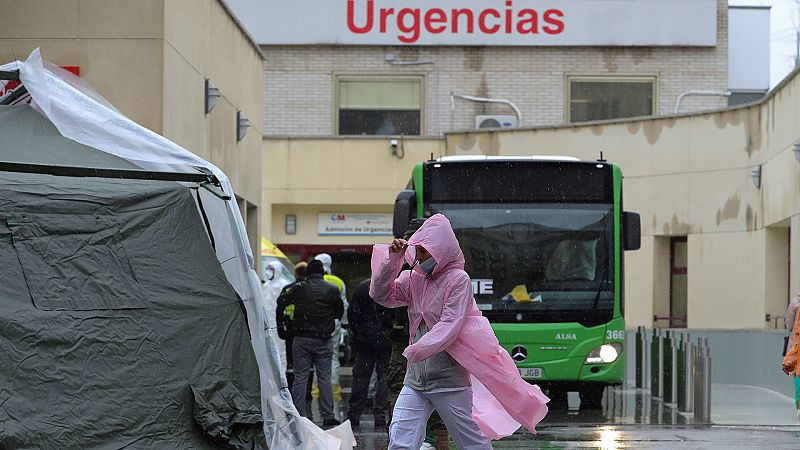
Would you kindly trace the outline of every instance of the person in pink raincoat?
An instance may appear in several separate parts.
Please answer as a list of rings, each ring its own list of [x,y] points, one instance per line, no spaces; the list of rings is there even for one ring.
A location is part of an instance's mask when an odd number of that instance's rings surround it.
[[[490,449],[491,441],[513,434],[521,425],[534,433],[536,424],[546,416],[548,399],[538,387],[523,380],[510,356],[499,344],[488,321],[477,308],[468,274],[464,270],[464,258],[449,221],[441,213],[428,218],[409,240],[395,239],[390,245],[376,244],[373,249],[370,295],[377,302],[388,307],[408,306],[410,344],[404,352],[408,365],[404,386],[396,403],[390,428],[390,449],[419,449],[425,434],[425,423],[434,409],[438,412],[459,449]],[[398,274],[405,257],[413,269]]]

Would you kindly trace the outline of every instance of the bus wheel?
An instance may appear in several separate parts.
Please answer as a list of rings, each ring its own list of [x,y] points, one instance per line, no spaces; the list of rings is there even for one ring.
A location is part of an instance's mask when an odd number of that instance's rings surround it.
[[[602,409],[602,400],[605,386],[588,386],[580,389],[579,391],[580,405],[580,409],[586,410],[591,409]]]

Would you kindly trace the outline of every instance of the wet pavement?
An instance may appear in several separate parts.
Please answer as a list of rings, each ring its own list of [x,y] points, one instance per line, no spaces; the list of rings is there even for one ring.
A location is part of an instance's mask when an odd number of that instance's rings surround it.
[[[770,390],[749,386],[713,384],[712,389],[712,425],[695,424],[691,413],[679,413],[674,405],[668,405],[651,397],[647,391],[625,388],[607,389],[601,410],[582,410],[576,393],[569,394],[566,404],[551,404],[550,412],[539,426],[536,435],[523,430],[503,440],[493,442],[494,449],[561,449],[565,448],[630,449],[800,449],[800,423],[795,414],[792,399]],[[363,414],[360,429],[355,430],[358,450],[379,450],[388,447],[388,435],[382,430],[374,430],[371,415]],[[345,388],[341,400],[336,402],[337,417],[344,418],[349,388]]]

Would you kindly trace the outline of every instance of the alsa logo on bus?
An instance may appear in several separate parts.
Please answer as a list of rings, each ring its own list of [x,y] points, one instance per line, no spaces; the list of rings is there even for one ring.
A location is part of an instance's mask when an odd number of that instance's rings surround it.
[[[490,7],[484,9],[464,8],[432,8],[426,9],[405,7],[396,9],[392,7],[375,8],[375,0],[367,0],[364,12],[358,15],[356,9],[358,2],[360,7],[364,1],[347,0],[347,24],[350,31],[356,34],[364,34],[372,32],[377,23],[379,33],[387,34],[391,22],[399,32],[397,39],[404,43],[415,43],[423,31],[432,34],[450,33],[455,35],[460,33],[473,34],[477,31],[489,35],[501,33],[509,35],[536,35],[541,33],[556,35],[563,33],[565,28],[564,13],[561,9],[551,8],[542,11],[530,8],[515,8],[513,0],[506,0],[504,10]],[[363,21],[357,23],[356,15]]]

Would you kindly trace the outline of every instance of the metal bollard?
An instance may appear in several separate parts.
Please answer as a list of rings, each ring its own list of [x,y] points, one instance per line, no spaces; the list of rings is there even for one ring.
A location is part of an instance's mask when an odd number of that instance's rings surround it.
[[[644,379],[645,369],[644,365],[645,359],[645,340],[646,328],[643,326],[638,326],[636,334],[636,356],[635,379],[635,387],[638,389],[643,389],[645,384],[645,377]]]
[[[671,388],[670,399],[670,403],[677,403],[678,381],[678,343],[681,335],[673,330],[671,337],[672,337],[670,345],[671,357],[671,362],[670,366],[671,374],[671,380],[670,384]]]
[[[711,350],[708,342],[708,338],[704,338],[703,362],[704,366],[703,371],[704,377],[703,381],[704,385],[704,393],[702,403],[704,410],[703,418],[706,423],[711,423],[711,381],[712,377],[711,364],[712,361],[711,356]]]
[[[695,423],[707,424],[711,423],[711,361],[710,350],[707,337],[698,338],[698,343],[695,348],[694,369],[693,373],[694,389],[694,417]]]
[[[692,349],[694,348],[689,333],[685,333],[681,341],[681,345],[683,349],[683,353],[681,358],[682,364],[681,370],[682,384],[679,388],[679,410],[683,412],[693,412],[693,384],[692,380],[693,368],[693,358]]]
[[[650,347],[651,349],[650,362],[651,360],[650,369],[651,396],[655,398],[660,398],[662,395],[662,385],[661,381],[662,377],[662,365],[661,361],[663,356],[661,349],[661,330],[654,329]]]
[[[703,394],[702,387],[702,365],[700,359],[700,354],[699,350],[700,346],[700,341],[699,338],[697,344],[692,348],[693,365],[694,369],[693,372],[692,383],[694,387],[695,395],[693,399],[694,420],[698,421],[701,410],[700,399]]]
[[[677,356],[677,349],[676,344],[678,336],[675,330],[667,330],[663,345],[663,384],[663,393],[662,397],[664,402],[670,404],[674,404],[677,399],[677,372],[676,368]]]
[[[650,355],[651,351],[650,344],[650,338],[645,328],[645,332],[643,335],[642,345],[643,351],[643,370],[642,374],[643,380],[642,382],[644,390],[648,388],[648,381],[650,378],[651,367],[650,360]]]
[[[686,333],[683,343],[684,352],[683,355],[683,376],[684,380],[683,387],[683,409],[680,411],[689,412],[694,411],[694,385],[692,382],[692,374],[694,366],[694,359],[692,356],[692,351],[694,347],[690,333]]]
[[[679,410],[683,411],[685,404],[685,382],[686,384],[685,375],[685,333],[679,333],[676,341],[677,343],[676,362],[675,366],[676,370],[676,403]]]
[[[675,400],[672,397],[673,387],[672,382],[673,366],[672,368],[673,361],[671,347],[674,331],[666,330],[665,336],[662,341],[662,352],[663,356],[662,361],[662,370],[663,374],[662,381],[662,400],[666,403],[671,403]]]

